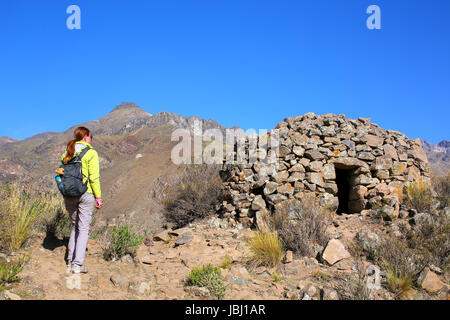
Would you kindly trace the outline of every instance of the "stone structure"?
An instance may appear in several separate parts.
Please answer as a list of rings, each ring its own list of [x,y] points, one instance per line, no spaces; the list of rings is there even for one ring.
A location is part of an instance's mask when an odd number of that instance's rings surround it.
[[[349,119],[342,115],[318,115],[308,113],[295,118],[287,118],[267,134],[277,132],[279,136],[278,169],[272,164],[265,164],[261,162],[242,164],[224,164],[221,173],[226,191],[226,196],[222,208],[223,215],[241,222],[248,226],[257,223],[259,217],[271,212],[278,204],[290,199],[301,199],[309,194],[314,194],[320,200],[320,204],[342,213],[356,213],[373,208],[381,210],[386,219],[395,219],[399,213],[398,195],[405,182],[421,179],[429,182],[431,172],[428,160],[419,139],[411,140],[398,131],[382,129],[367,118]],[[249,145],[249,137],[244,142],[248,151]]]

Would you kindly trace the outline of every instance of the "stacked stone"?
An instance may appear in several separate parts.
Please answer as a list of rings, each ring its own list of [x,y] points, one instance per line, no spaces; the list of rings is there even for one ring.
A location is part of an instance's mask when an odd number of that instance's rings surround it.
[[[398,131],[386,130],[371,122],[369,118],[349,119],[342,114],[338,115],[331,114],[319,115],[308,113],[295,118],[288,118],[277,125],[279,140],[278,168],[274,165],[261,162],[250,164],[224,164],[221,173],[226,192],[226,197],[222,207],[223,216],[237,220],[248,226],[252,225],[275,208],[277,204],[289,199],[301,199],[312,194],[320,199],[320,204],[334,210],[338,209],[338,187],[336,183],[336,169],[349,170],[349,181],[350,189],[348,207],[350,213],[360,212],[365,209],[379,208],[387,218],[392,219],[399,215],[399,201],[396,195],[405,182],[421,179],[428,183],[431,172],[426,155],[419,139],[411,140]],[[248,152],[249,141],[247,136],[244,146]]]

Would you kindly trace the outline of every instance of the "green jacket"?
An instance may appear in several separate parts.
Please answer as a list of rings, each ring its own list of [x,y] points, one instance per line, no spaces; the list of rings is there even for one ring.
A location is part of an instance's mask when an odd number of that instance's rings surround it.
[[[82,159],[82,166],[83,182],[85,183],[89,177],[88,189],[87,192],[93,194],[94,194],[95,198],[101,198],[100,174],[100,170],[98,154],[89,143],[78,141],[80,142],[76,142],[75,153],[74,157],[81,153],[84,148],[89,148],[90,150],[86,152]],[[62,162],[66,154],[66,153],[65,151],[61,157]]]

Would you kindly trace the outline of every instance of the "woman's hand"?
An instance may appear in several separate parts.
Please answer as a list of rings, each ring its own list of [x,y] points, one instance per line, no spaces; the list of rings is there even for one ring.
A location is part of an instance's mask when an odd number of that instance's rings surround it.
[[[100,210],[101,209],[103,205],[102,198],[96,198],[97,206],[96,204],[96,209]]]

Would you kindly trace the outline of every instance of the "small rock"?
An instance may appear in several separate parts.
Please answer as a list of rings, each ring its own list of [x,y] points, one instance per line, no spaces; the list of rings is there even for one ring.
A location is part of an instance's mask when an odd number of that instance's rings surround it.
[[[146,255],[142,257],[140,257],[140,262],[144,264],[152,265],[154,261],[154,260],[150,255]]]
[[[419,214],[415,214],[413,218],[411,219],[413,224],[415,225],[419,225],[421,223],[426,222],[430,223],[432,222],[432,218],[430,214],[426,213],[417,213]]]
[[[429,267],[431,271],[432,271],[438,274],[442,274],[443,273],[442,269],[432,264]]]
[[[347,258],[351,257],[350,256],[349,252],[346,250],[344,245],[340,241],[336,239],[331,239],[328,243],[322,255],[322,257],[325,261],[331,265],[332,265],[341,260]]]
[[[176,246],[181,245],[187,244],[187,243],[191,242],[193,238],[193,234],[189,232],[183,234],[182,235],[175,243]]]
[[[110,278],[111,282],[113,283],[115,287],[125,287],[127,283],[127,278],[118,273],[114,273]]]
[[[186,291],[192,295],[195,296],[204,297],[208,297],[210,296],[210,292],[208,288],[202,287],[192,286],[194,287],[188,287],[184,290]]]
[[[400,210],[399,215],[400,218],[403,219],[407,218],[409,216],[409,212],[406,210]]]
[[[171,236],[169,234],[170,230],[166,230],[158,234],[153,237],[153,241],[164,241],[166,242],[171,240]]]
[[[10,261],[10,260],[6,254],[2,253],[0,253],[0,262],[3,263],[9,263]]]
[[[229,282],[233,284],[236,284],[241,286],[245,286],[247,285],[247,281],[244,279],[234,275],[231,275],[229,279]]]
[[[291,263],[293,260],[293,252],[289,250],[289,251],[286,252],[283,258],[283,263],[288,264],[286,263]]]
[[[356,234],[356,240],[361,246],[365,252],[370,252],[374,250],[378,245],[380,241],[380,240],[379,236],[375,233],[368,229],[365,228],[361,230]]]
[[[425,268],[423,272],[421,274],[418,280],[419,285],[424,289],[430,293],[435,293],[439,291],[444,288],[445,284],[441,281],[437,275],[428,268]]]
[[[130,281],[128,289],[128,292],[134,294],[141,296],[144,296],[149,294],[150,292],[150,287],[149,283],[144,280],[138,279],[134,279]]]
[[[133,263],[133,257],[129,254],[127,254],[121,258],[120,259],[121,262],[129,263]]]
[[[153,242],[152,238],[153,238],[152,236],[148,236],[145,240],[144,244],[148,247],[153,246]]]
[[[320,295],[320,291],[316,286],[312,285],[310,285],[307,289],[305,294],[311,297],[316,297]]]
[[[323,289],[323,300],[339,300],[339,296],[336,290],[327,287]]]
[[[22,300],[20,296],[11,292],[7,290],[6,289],[3,293],[7,301],[8,300]]]

